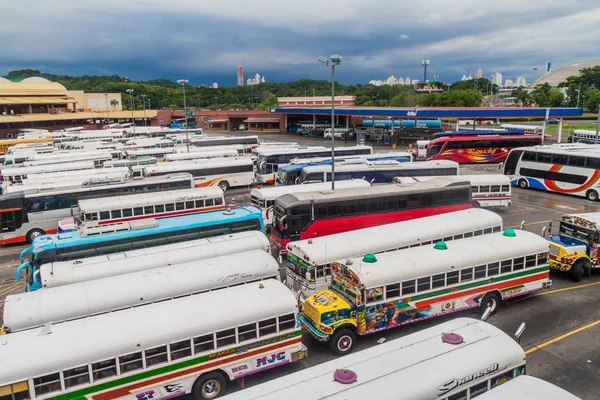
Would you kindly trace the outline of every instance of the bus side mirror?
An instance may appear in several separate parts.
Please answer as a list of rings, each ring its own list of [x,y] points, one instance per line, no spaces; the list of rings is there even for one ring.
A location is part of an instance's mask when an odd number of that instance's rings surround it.
[[[489,316],[491,315],[492,309],[491,307],[487,307],[483,314],[482,313],[481,319],[482,321],[486,321]]]
[[[520,225],[520,230],[524,230],[524,228],[526,221],[524,220],[523,219]]]
[[[526,324],[525,323],[521,323],[515,334],[515,339],[517,343],[520,343],[520,339],[526,328]]]
[[[544,238],[546,238],[547,228],[548,227],[543,227],[542,230],[541,236]]]

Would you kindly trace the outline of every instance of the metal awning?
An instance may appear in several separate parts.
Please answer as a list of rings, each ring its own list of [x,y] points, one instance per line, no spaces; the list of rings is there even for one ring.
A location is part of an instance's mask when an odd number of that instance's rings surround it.
[[[226,119],[212,119],[206,122],[210,123],[226,123],[229,121]]]
[[[281,119],[277,118],[248,118],[242,122],[247,123],[279,123]]]
[[[71,103],[77,101],[71,97],[47,96],[33,96],[29,97],[23,96],[6,96],[4,97],[0,97],[0,105],[11,105],[44,104],[64,104]]]
[[[133,116],[131,111],[110,111],[108,112],[81,112],[75,113],[69,112],[53,114],[43,113],[8,115],[0,115],[0,124],[5,123],[34,122],[56,121],[69,120],[103,119],[110,117],[110,119],[129,119]],[[157,118],[158,110],[146,110],[144,116],[144,111],[140,110],[137,110],[133,112],[134,119],[145,118]]]

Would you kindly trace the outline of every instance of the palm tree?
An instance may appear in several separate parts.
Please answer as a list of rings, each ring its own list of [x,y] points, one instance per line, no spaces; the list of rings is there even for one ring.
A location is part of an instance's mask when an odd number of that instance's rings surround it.
[[[116,99],[111,99],[110,104],[112,108],[115,108],[119,105],[119,101]]]

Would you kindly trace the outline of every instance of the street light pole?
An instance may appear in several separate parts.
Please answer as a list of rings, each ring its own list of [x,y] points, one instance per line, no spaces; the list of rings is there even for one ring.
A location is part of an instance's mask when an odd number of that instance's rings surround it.
[[[595,144],[598,144],[599,139],[600,123],[600,107],[599,105],[598,116],[596,130],[595,140]]]
[[[106,103],[107,120],[107,124],[110,124],[109,118],[110,120],[109,110],[108,97],[108,93],[105,93]]]
[[[185,94],[185,85],[190,81],[185,79],[176,80],[178,84],[182,85],[183,91],[184,111],[185,129],[186,135],[186,139],[187,151],[189,154],[189,136],[188,132],[187,115],[186,95]]]
[[[132,88],[126,90],[130,95],[131,110],[132,116],[132,131],[134,137],[135,135],[135,129],[134,110],[134,106],[133,97],[134,89]]]
[[[140,96],[142,99],[143,103],[144,119],[144,127],[146,127],[147,126],[146,121],[146,105],[145,101],[146,95],[142,95]]]
[[[318,61],[323,63],[327,66],[331,65],[332,69],[331,88],[332,99],[331,100],[331,154],[332,160],[331,189],[334,190],[335,188],[335,66],[340,64],[342,60],[342,56],[338,55],[331,55],[328,59],[324,57],[319,57]],[[349,133],[345,133],[346,135]]]

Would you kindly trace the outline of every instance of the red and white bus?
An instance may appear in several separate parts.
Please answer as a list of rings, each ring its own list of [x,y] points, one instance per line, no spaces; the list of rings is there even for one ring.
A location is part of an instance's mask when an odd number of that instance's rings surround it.
[[[541,136],[527,135],[488,135],[486,136],[464,136],[444,137],[432,140],[427,151],[427,160],[450,160],[460,163],[499,163],[504,161],[512,148],[540,145],[542,143]]]
[[[79,210],[79,220],[81,224],[92,223],[102,225],[148,218],[163,218],[225,209],[225,200],[223,191],[217,187],[209,187],[207,188],[199,188],[137,194],[104,198],[83,199],[78,202]]]
[[[434,180],[406,185],[385,185],[371,187],[289,194],[278,197],[275,202],[271,238],[272,244],[283,254],[287,253],[286,246],[290,241],[301,240],[381,225],[471,208],[471,184],[459,177],[441,177]]]

